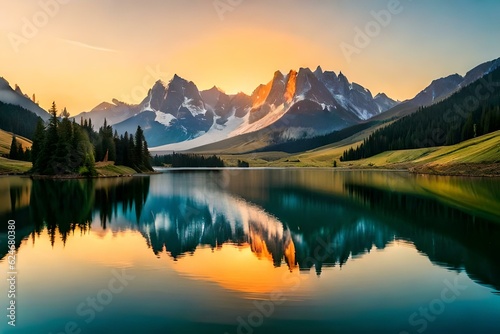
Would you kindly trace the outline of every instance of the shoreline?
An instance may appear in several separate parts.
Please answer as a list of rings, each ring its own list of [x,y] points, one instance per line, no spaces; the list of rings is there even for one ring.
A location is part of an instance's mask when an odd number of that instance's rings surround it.
[[[464,163],[448,165],[417,165],[405,163],[407,164],[398,164],[382,166],[367,166],[359,165],[331,167],[315,166],[304,167],[298,166],[274,167],[276,166],[263,166],[244,168],[233,167],[215,168],[198,168],[194,167],[188,168],[162,168],[163,171],[180,171],[185,170],[194,171],[198,171],[234,169],[248,170],[271,169],[307,169],[311,170],[318,169],[330,169],[334,171],[368,171],[391,172],[405,172],[417,175],[426,175],[481,178],[500,178],[500,163]],[[30,178],[34,180],[52,179],[57,180],[85,179],[118,178],[127,178],[142,175],[153,175],[162,174],[162,171],[155,171],[151,172],[129,173],[91,176],[69,175],[32,175],[25,172],[8,172],[0,173],[0,177],[17,176]]]

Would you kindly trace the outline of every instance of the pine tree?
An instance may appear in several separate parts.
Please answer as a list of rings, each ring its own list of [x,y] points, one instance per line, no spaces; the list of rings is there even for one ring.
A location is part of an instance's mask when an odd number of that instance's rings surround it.
[[[128,164],[125,165],[128,166],[134,169],[137,169],[137,162],[135,154],[136,150],[135,152],[134,136],[131,134],[130,134],[128,139],[127,152],[127,156]]]
[[[146,171],[153,171],[153,169],[151,165],[151,160],[152,158],[148,148],[148,145],[146,140],[144,140],[143,157],[143,164]]]
[[[60,117],[63,118],[69,118],[70,116],[70,115],[66,108],[65,107],[61,113]]]
[[[43,122],[40,118],[37,123],[35,131],[33,137],[33,141],[31,153],[31,160],[33,163],[33,169],[37,171],[38,169],[39,171],[39,166],[37,165],[39,156],[42,149],[42,146],[45,140],[45,127]]]
[[[19,155],[19,146],[20,144],[18,143],[15,135],[13,135],[9,153],[9,159],[15,160],[19,160],[20,156]],[[22,152],[22,145],[21,147],[21,154]]]
[[[469,115],[462,129],[461,141],[464,141],[473,138],[474,134],[474,123],[472,114],[469,114]]]
[[[74,161],[73,164],[79,169],[76,171],[79,175],[88,176],[93,176],[97,175],[95,168],[94,148],[90,141],[90,140],[86,131],[80,127],[76,126],[74,129],[74,133],[72,143]]]
[[[72,164],[71,157],[72,153],[73,125],[66,115],[62,120],[58,128],[58,139],[56,155],[55,159],[60,169],[59,174],[73,173],[76,166]]]
[[[106,155],[107,155],[109,161],[116,161],[116,146],[112,126],[108,125],[105,118],[104,125],[99,130],[99,138],[100,138],[97,150],[95,151],[99,153],[97,156],[98,160],[103,160]]]
[[[144,137],[142,129],[140,126],[138,126],[135,135],[135,150],[134,154],[136,158],[136,165],[139,170],[141,170],[144,168],[143,163],[144,151],[143,153],[144,147]]]
[[[51,114],[42,145],[40,153],[37,158],[36,166],[40,168],[36,170],[36,171],[46,175],[53,175],[59,173],[59,167],[57,163],[56,158],[55,151],[56,153],[59,140],[58,130],[59,122],[57,115],[57,107],[54,101],[49,111],[50,115]]]

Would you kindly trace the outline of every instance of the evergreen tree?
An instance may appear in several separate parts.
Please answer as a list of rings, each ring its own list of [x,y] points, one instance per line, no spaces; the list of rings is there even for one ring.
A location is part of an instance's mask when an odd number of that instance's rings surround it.
[[[36,172],[47,175],[53,175],[59,173],[58,169],[59,167],[57,163],[55,154],[54,154],[57,150],[59,139],[58,131],[59,121],[57,115],[57,107],[54,101],[49,111],[51,115],[49,122],[47,126],[43,144],[35,166],[41,169],[36,169]]]
[[[465,123],[462,129],[461,140],[462,141],[464,141],[470,139],[474,137],[474,123],[472,114],[469,114]]]
[[[127,149],[126,156],[127,154],[127,160],[128,164],[125,165],[135,169],[133,170],[137,170],[137,163],[135,154],[136,150],[135,151],[134,136],[130,133],[128,140]]]
[[[430,106],[423,108],[412,114],[404,117],[385,127],[375,131],[355,149],[346,150],[342,156],[342,161],[355,160],[369,157],[388,150],[395,150],[433,147],[445,145],[453,145],[465,140],[471,139],[479,135],[483,135],[500,129],[500,86],[492,86],[488,97],[478,100],[477,106],[470,108],[470,98],[476,96],[478,89],[484,89],[484,78],[470,84],[446,99]],[[500,82],[500,67],[489,74],[487,80],[493,82]]]
[[[37,123],[41,118],[32,112],[22,108],[22,107],[16,105],[12,105],[0,102],[0,129],[4,130],[8,132],[15,133],[17,136],[21,136],[32,140],[34,131]]]
[[[35,131],[33,135],[33,141],[31,153],[31,162],[32,160],[34,166],[33,167],[34,170],[39,170],[39,166],[36,166],[42,147],[43,143],[45,140],[45,127],[43,122],[40,118],[37,123]]]
[[[30,161],[31,153],[32,152],[28,149],[24,150],[22,144],[17,140],[16,135],[13,135],[10,147],[9,154],[9,159],[15,160],[26,161]]]
[[[138,125],[135,135],[135,150],[134,155],[136,159],[136,165],[139,170],[143,170],[145,168],[143,163],[144,157],[144,136],[142,128]]]
[[[116,161],[116,146],[112,126],[108,125],[105,118],[104,125],[99,130],[99,138],[98,143],[96,146],[96,153],[98,161],[103,161],[106,155],[108,156],[108,161]]]
[[[65,107],[61,113],[60,117],[63,118],[69,118],[70,116],[70,115],[66,108]]]
[[[144,140],[143,157],[143,164],[145,171],[153,171],[152,165],[151,164],[151,160],[152,158],[148,148],[148,145],[146,140]]]
[[[33,167],[33,171],[44,175],[77,174],[87,176],[92,176],[96,175],[94,153],[94,148],[90,141],[86,131],[82,126],[77,125],[75,121],[71,122],[68,117],[67,111],[62,113],[66,115],[60,122],[57,116],[57,108],[54,101],[50,110],[51,117],[45,129],[43,123],[39,122],[34,135],[33,148],[33,153],[27,151],[25,155],[31,154],[34,162]]]
[[[72,142],[73,136],[73,126],[71,122],[68,117],[64,117],[60,123],[58,130],[58,139],[56,155],[56,162],[60,169],[59,173],[67,174],[73,172],[73,165],[71,160],[71,156],[73,152]]]
[[[13,160],[18,160],[19,156],[19,145],[16,139],[16,136],[14,135],[13,134],[12,139],[9,154],[9,158]]]
[[[74,160],[73,165],[78,167],[77,173],[84,176],[93,176],[97,175],[95,168],[94,148],[90,141],[86,131],[80,127],[76,126],[74,129],[74,133],[72,143],[72,148],[74,152]]]

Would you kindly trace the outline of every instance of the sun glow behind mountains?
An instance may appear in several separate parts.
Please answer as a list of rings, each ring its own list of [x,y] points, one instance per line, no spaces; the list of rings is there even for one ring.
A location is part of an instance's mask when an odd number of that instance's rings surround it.
[[[12,44],[11,35],[23,36],[23,27],[44,10],[37,0],[14,2],[0,1],[0,33],[6,37],[0,40],[0,61],[3,65],[0,72],[11,84],[19,84],[28,95],[35,93],[42,107],[48,108],[54,99],[73,114],[89,110],[100,103],[115,98],[130,103],[140,102],[134,92],[147,91],[157,79],[168,81],[176,74],[195,82],[202,91],[216,85],[229,93],[245,92],[250,95],[257,85],[268,83],[276,69],[286,74],[291,69],[321,65],[325,70],[341,71],[352,80],[372,89],[374,94],[383,91],[393,98],[402,100],[411,97],[437,77],[464,71],[479,63],[499,57],[500,46],[494,42],[500,23],[493,14],[499,11],[498,1],[482,1],[480,5],[472,1],[461,1],[458,6],[455,1],[400,1],[403,10],[351,59],[346,59],[340,47],[343,42],[353,44],[357,28],[363,29],[374,19],[370,12],[387,9],[388,0],[367,1],[285,1],[245,1],[220,16],[211,1],[165,1],[151,0],[144,2],[111,0],[104,2],[95,0],[61,3],[57,0],[46,0],[47,4],[59,3],[45,22],[15,48]]]

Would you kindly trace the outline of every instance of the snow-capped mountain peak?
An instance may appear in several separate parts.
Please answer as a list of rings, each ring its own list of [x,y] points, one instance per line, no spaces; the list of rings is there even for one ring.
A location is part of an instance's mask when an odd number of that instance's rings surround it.
[[[285,75],[280,71],[275,71],[270,81],[257,87],[250,97],[243,93],[229,95],[215,85],[208,90],[200,91],[194,83],[175,74],[167,84],[158,80],[149,91],[147,97],[136,107],[137,111],[133,117],[114,125],[119,133],[133,132],[138,124],[143,128],[147,140],[151,147],[160,146],[178,150],[200,146],[206,140],[205,144],[231,137],[274,127],[272,131],[283,134],[278,136],[289,138],[322,134],[357,123],[385,110],[395,102],[387,98],[374,99],[369,90],[355,83],[351,84],[341,72],[338,76],[333,71],[324,71],[319,65],[314,72],[309,68],[301,68],[297,71],[292,69]]]

